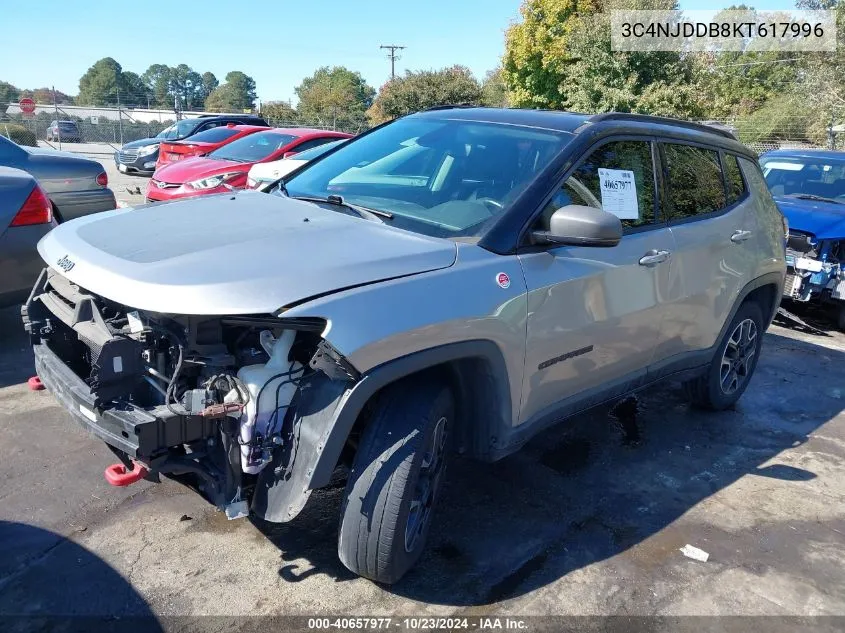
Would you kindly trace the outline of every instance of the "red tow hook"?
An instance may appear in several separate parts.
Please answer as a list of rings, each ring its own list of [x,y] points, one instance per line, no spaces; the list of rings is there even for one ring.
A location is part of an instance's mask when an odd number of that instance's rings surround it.
[[[29,389],[33,391],[43,390],[45,387],[39,377],[36,375],[29,378],[27,382]]]
[[[110,485],[121,487],[130,485],[144,478],[149,472],[147,468],[141,464],[133,460],[133,470],[127,470],[125,465],[121,463],[113,464],[107,467],[104,472],[105,478]]]

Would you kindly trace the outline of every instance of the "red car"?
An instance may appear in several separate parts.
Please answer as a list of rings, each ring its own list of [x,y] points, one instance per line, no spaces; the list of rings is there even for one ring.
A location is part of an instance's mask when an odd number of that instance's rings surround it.
[[[147,201],[165,201],[207,194],[223,193],[231,189],[246,188],[249,168],[255,164],[280,159],[340,138],[348,138],[353,135],[339,132],[302,128],[273,128],[254,133],[227,144],[203,157],[193,157],[163,166],[148,183],[146,195]]]
[[[267,126],[241,125],[230,123],[230,124],[209,129],[180,141],[162,142],[156,164],[156,170],[164,165],[193,156],[199,156],[207,154],[223,146],[244,136],[260,131],[271,129]]]

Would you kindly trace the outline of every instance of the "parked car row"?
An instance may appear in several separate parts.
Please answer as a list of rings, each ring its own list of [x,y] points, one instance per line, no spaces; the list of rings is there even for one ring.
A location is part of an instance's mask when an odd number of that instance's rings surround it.
[[[133,173],[141,175],[152,175],[155,171],[159,156],[160,144],[165,141],[178,141],[202,132],[230,124],[261,126],[268,127],[267,122],[259,116],[243,114],[245,115],[212,115],[186,119],[181,120],[166,128],[155,137],[130,142],[123,145],[114,155],[115,163],[119,171],[126,173]]]
[[[412,114],[332,147],[263,192],[244,190],[251,166],[345,136],[317,130],[270,129],[251,132],[209,153],[163,165],[150,182],[148,198],[191,198],[81,218],[51,230],[37,246],[46,266],[22,310],[40,378],[76,421],[110,445],[121,461],[107,469],[106,478],[116,486],[168,476],[189,484],[232,519],[251,514],[270,522],[288,522],[300,513],[312,491],[348,472],[340,513],[338,555],[349,570],[380,582],[395,583],[422,555],[447,462],[453,450],[489,462],[510,454],[548,425],[666,378],[682,379],[693,404],[715,410],[733,406],[748,386],[760,356],[762,338],[784,293],[786,225],[768,189],[756,155],[723,130],[656,117],[457,107]]]

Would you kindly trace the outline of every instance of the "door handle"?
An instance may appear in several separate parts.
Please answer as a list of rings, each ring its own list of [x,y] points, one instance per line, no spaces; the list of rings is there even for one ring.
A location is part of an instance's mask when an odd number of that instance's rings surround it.
[[[752,232],[745,230],[736,230],[731,236],[731,241],[735,243],[740,243],[746,241],[752,237]]]
[[[645,266],[653,266],[666,261],[670,258],[671,252],[664,250],[656,250],[652,249],[639,259],[639,264]]]

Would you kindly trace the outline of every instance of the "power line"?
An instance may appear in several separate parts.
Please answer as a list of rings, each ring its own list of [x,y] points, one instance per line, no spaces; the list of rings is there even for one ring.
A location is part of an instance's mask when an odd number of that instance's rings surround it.
[[[395,79],[395,61],[402,58],[397,55],[396,51],[405,49],[407,46],[391,45],[381,45],[379,49],[386,49],[390,50],[387,56],[391,61],[391,79]]]

